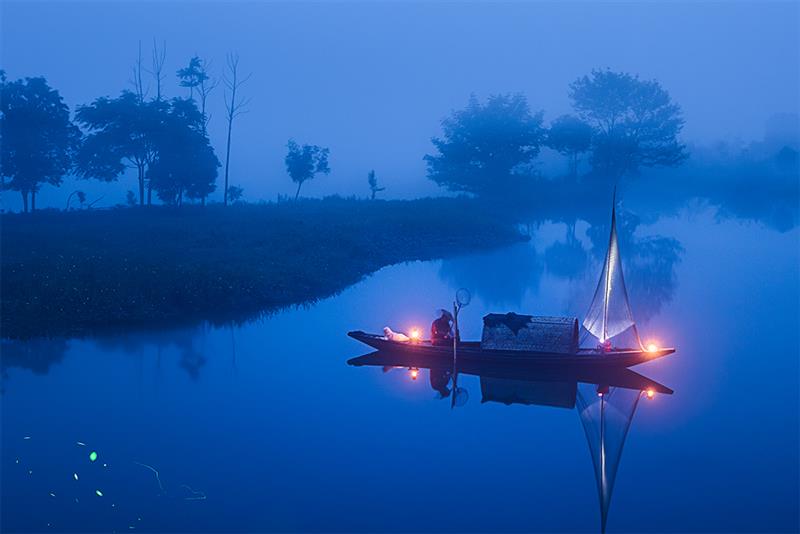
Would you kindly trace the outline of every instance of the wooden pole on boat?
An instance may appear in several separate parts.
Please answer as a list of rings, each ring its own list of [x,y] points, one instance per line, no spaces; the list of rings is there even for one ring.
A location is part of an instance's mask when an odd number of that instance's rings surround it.
[[[456,403],[456,398],[458,394],[457,377],[457,346],[459,338],[458,316],[461,308],[469,304],[471,300],[471,294],[467,289],[461,288],[456,293],[456,298],[453,303],[454,314],[453,353],[453,369],[452,373],[453,381],[453,390],[451,396],[451,409],[455,407]]]

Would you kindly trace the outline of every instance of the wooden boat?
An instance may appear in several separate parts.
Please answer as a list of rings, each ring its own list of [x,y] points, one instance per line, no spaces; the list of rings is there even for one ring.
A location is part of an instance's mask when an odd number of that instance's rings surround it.
[[[629,367],[657,359],[675,352],[674,348],[660,348],[652,351],[637,349],[616,349],[605,351],[590,349],[579,349],[572,353],[563,353],[511,350],[489,350],[482,348],[480,342],[463,341],[458,344],[458,363],[481,363],[498,365],[507,364],[515,365],[522,363],[531,365],[564,367],[572,366]],[[407,342],[391,341],[384,336],[357,331],[352,331],[347,335],[381,352],[401,354],[418,367],[428,367],[435,362],[452,365],[453,359],[453,345],[434,345],[429,341],[411,341]]]
[[[638,333],[625,286],[616,228],[616,190],[613,201],[609,242],[602,272],[591,303],[582,324],[586,339],[593,337],[600,343],[594,348],[580,348],[578,320],[571,317],[539,317],[512,313],[487,315],[483,318],[484,328],[481,342],[460,342],[457,347],[457,361],[465,363],[516,364],[523,362],[539,366],[617,368],[626,368],[666,356],[675,352],[675,348],[661,348],[653,344],[644,345]],[[417,367],[430,366],[427,362],[454,362],[453,344],[435,345],[425,340],[393,341],[384,336],[354,330],[349,336],[379,351],[402,354],[415,360]],[[617,348],[612,341],[625,332],[631,332],[638,348]],[[458,330],[457,309],[454,304],[456,332]]]

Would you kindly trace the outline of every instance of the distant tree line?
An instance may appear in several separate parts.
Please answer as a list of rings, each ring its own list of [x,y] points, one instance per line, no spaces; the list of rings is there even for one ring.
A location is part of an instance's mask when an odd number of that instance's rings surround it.
[[[0,132],[2,189],[20,192],[25,212],[36,207],[36,195],[44,184],[59,186],[66,174],[115,182],[129,169],[135,169],[138,194],[128,191],[128,204],[152,205],[154,192],[164,204],[181,205],[187,200],[204,204],[216,189],[221,163],[208,140],[208,98],[222,83],[227,131],[224,163],[223,204],[240,201],[244,189],[229,182],[234,120],[247,111],[249,101],[240,91],[250,76],[240,72],[238,55],[228,55],[223,76],[216,80],[209,71],[211,63],[195,55],[176,74],[179,86],[188,90],[188,96],[167,98],[163,89],[166,45],[154,45],[149,69],[144,66],[140,49],[132,70],[131,87],[116,97],[101,97],[76,108],[73,121],[61,96],[41,77],[10,81],[0,70]],[[543,147],[549,147],[568,159],[568,179],[579,180],[588,177],[615,181],[644,167],[679,165],[688,155],[678,138],[684,122],[679,108],[657,81],[642,80],[633,75],[597,69],[568,86],[574,114],[560,116],[545,126],[542,111],[532,111],[525,96],[518,94],[491,95],[484,103],[472,96],[465,108],[454,112],[442,121],[442,136],[431,139],[436,153],[424,156],[429,179],[450,190],[484,196],[506,195],[517,191],[537,173],[535,165]],[[318,175],[330,173],[328,148],[289,141],[284,161],[289,178],[297,185],[295,200],[304,184]],[[372,169],[366,178],[372,200],[382,190]],[[587,154],[591,172],[579,177],[579,161]],[[155,90],[150,97],[148,78],[154,82]]]
[[[559,116],[547,128],[543,124],[543,112],[532,112],[525,97],[519,94],[490,96],[484,104],[473,96],[465,109],[456,111],[442,121],[443,136],[432,139],[437,154],[425,156],[429,178],[450,190],[489,196],[507,194],[535,173],[532,166],[542,147],[548,147],[566,156],[569,161],[569,178],[577,178],[579,157],[588,152],[593,176],[614,181],[643,167],[679,165],[688,155],[678,136],[684,123],[680,109],[658,82],[642,80],[629,74],[596,69],[590,75],[581,77],[570,85],[568,93],[576,114]]]
[[[242,199],[243,188],[229,183],[233,126],[236,118],[246,112],[249,100],[241,96],[241,88],[251,76],[240,73],[238,55],[229,54],[221,80],[213,78],[209,72],[210,62],[196,56],[176,72],[179,86],[188,89],[188,96],[167,98],[164,92],[166,45],[158,46],[154,41],[149,69],[144,64],[140,45],[130,81],[131,88],[123,90],[118,97],[101,97],[76,108],[73,120],[60,94],[42,76],[9,81],[0,69],[0,189],[20,192],[25,213],[36,208],[36,195],[44,184],[59,186],[67,174],[109,182],[116,181],[130,169],[135,169],[138,194],[128,190],[126,201],[130,205],[152,205],[154,193],[164,204],[181,205],[186,199],[204,204],[215,190],[221,164],[208,138],[208,99],[213,90],[222,82],[227,131],[225,151],[223,203],[227,204]],[[287,172],[298,187],[318,173],[329,174],[328,149],[312,145],[299,146],[290,139],[286,161]],[[77,190],[69,195],[67,209],[76,193],[82,207],[86,201],[85,193]],[[152,97],[148,80],[155,86]]]

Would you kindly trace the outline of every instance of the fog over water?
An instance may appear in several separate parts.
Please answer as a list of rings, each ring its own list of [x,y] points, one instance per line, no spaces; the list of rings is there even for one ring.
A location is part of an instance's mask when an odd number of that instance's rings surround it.
[[[472,92],[481,97],[500,92],[523,92],[533,108],[545,110],[545,123],[570,110],[567,84],[595,68],[609,68],[659,80],[685,112],[684,141],[708,145],[719,140],[755,141],[763,137],[766,120],[778,113],[798,113],[800,46],[798,39],[799,4],[795,2],[565,3],[301,2],[38,2],[4,1],[0,7],[0,64],[10,78],[43,75],[73,109],[102,95],[114,96],[127,87],[139,40],[148,62],[153,39],[166,43],[167,96],[188,96],[173,76],[195,53],[212,62],[212,74],[219,77],[228,51],[240,54],[242,71],[253,73],[242,92],[253,100],[235,128],[230,182],[244,187],[246,200],[271,200],[294,191],[283,164],[287,139],[330,147],[331,174],[314,181],[303,193],[309,196],[367,194],[366,173],[374,167],[392,199],[438,194],[442,191],[425,177],[424,154],[432,152],[430,138],[439,133],[439,122],[448,112],[464,106]],[[135,176],[108,185],[91,180],[78,184],[93,199],[105,195],[97,206],[123,203],[127,189],[135,189]],[[224,162],[223,93],[220,86],[210,95],[211,141]],[[60,189],[44,186],[37,200],[39,207],[62,206],[73,186],[69,180]],[[8,193],[3,200],[4,209],[18,210],[18,194]]]

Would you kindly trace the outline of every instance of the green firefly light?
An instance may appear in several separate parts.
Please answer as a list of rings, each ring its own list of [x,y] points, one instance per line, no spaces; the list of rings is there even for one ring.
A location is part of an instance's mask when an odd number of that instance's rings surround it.
[[[89,455],[89,459],[93,462],[97,460],[98,456],[96,452],[94,451],[92,451]]]

